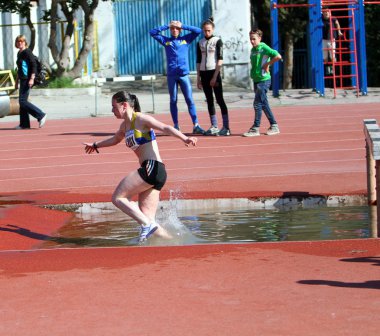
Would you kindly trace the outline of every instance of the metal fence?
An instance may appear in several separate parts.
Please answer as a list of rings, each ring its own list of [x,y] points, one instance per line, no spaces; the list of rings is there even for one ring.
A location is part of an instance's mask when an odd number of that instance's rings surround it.
[[[185,0],[119,0],[114,3],[114,8],[116,27],[117,49],[117,62],[119,75],[139,74],[165,74],[165,57],[163,47],[152,38],[150,37],[149,32],[152,28],[166,24],[173,20],[179,20],[186,24],[200,27],[202,22],[211,15],[211,5],[210,0],[195,0],[191,1]],[[191,44],[189,53],[190,69],[196,71],[196,40]]]

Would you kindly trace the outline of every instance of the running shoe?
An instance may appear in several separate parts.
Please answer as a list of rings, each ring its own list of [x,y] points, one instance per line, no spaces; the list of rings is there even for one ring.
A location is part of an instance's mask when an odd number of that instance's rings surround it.
[[[218,127],[212,126],[204,133],[204,135],[209,136],[216,136],[218,135],[219,131]]]
[[[205,132],[199,125],[195,125],[197,126],[194,126],[193,130],[193,134],[200,134],[204,135],[205,133]]]
[[[177,130],[180,131],[180,127],[177,125],[172,126]]]
[[[270,126],[265,134],[268,135],[272,135],[279,134],[280,132],[280,131],[277,124],[274,124]]]
[[[44,125],[46,121],[47,116],[45,115],[39,122],[39,128],[42,128]]]
[[[223,127],[219,132],[218,135],[221,136],[230,136],[231,134],[230,129],[228,128]]]
[[[245,137],[249,137],[260,136],[259,128],[257,127],[253,127],[249,129],[248,132],[244,133],[243,136]]]
[[[154,222],[150,224],[145,226],[143,225],[141,225],[141,229],[139,238],[139,242],[142,242],[148,239],[158,228],[159,227],[157,223]]]

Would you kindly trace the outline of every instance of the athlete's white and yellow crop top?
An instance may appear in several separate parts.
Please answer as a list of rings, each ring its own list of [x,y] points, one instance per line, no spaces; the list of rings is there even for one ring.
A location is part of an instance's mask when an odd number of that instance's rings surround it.
[[[133,112],[131,123],[131,127],[129,131],[128,129],[125,134],[125,138],[126,146],[130,148],[135,151],[139,146],[150,142],[156,139],[156,137],[155,133],[153,129],[151,129],[147,132],[143,132],[135,128],[135,121],[137,116],[137,112]]]

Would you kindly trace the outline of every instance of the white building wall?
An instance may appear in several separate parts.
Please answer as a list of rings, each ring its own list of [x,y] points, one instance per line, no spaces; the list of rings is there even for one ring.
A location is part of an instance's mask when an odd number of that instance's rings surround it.
[[[215,35],[221,36],[224,46],[223,50],[224,54],[223,70],[224,80],[239,86],[246,87],[250,86],[249,70],[250,62],[250,55],[251,45],[249,40],[250,22],[250,5],[249,0],[212,0],[215,28]]]
[[[215,24],[215,34],[221,36],[224,43],[224,60],[223,75],[225,81],[241,86],[246,87],[250,86],[249,71],[249,59],[250,47],[249,37],[250,25],[250,5],[249,0],[212,0],[213,13]],[[99,62],[100,68],[98,74],[99,77],[114,77],[117,73],[115,64],[117,41],[115,41],[115,26],[113,9],[113,5],[111,1],[100,1],[98,7],[95,12],[95,19],[98,23],[98,32]],[[17,26],[20,22],[20,17],[15,14],[11,14],[11,23],[17,25],[12,27],[11,35],[8,28],[7,36],[12,35],[11,39],[11,43],[4,43],[4,26],[0,39],[1,49],[6,48],[0,55],[0,68],[3,69],[10,66],[3,55],[8,52],[15,63],[17,51],[14,47],[14,38],[28,29],[21,26]],[[49,56],[49,63],[53,66],[53,61],[49,50],[47,46],[48,40],[43,43],[39,36],[42,28],[44,31],[44,39],[48,39],[50,27],[49,25],[42,25],[37,32],[36,44],[34,52],[45,60]],[[38,22],[40,18],[37,12],[37,8],[32,8],[32,22]],[[40,0],[44,8],[50,9],[51,5],[51,0]],[[0,15],[0,24],[10,22],[4,22],[4,15]],[[74,58],[74,52],[72,49],[72,58]],[[14,50],[9,50],[10,46]],[[71,43],[74,44],[74,38]]]
[[[111,1],[105,2],[101,1],[95,12],[95,19],[98,23],[99,53],[100,72],[102,76],[115,76],[114,68],[115,58],[114,20]],[[0,69],[11,69],[16,67],[17,50],[14,46],[14,41],[17,35],[24,34],[26,35],[28,42],[30,42],[30,32],[28,27],[21,25],[26,21],[17,14],[9,14],[1,13],[0,18],[0,25],[12,25],[5,27],[1,27],[0,42]],[[50,34],[50,24],[36,25],[36,36],[34,53],[52,66],[55,66],[50,51],[47,45]],[[51,0],[40,0],[40,6],[35,8],[31,8],[31,18],[33,23],[41,22],[42,10],[51,8]],[[74,36],[72,39],[72,48],[70,54],[72,66],[74,63]]]
[[[99,52],[99,62],[100,68],[98,74],[99,77],[113,77],[116,75],[115,64],[116,51],[114,19],[113,6],[111,1],[103,2],[102,0],[99,5],[95,12],[95,19],[98,23],[98,30]]]
[[[16,67],[17,54],[18,50],[15,48],[14,41],[17,36],[22,34],[26,36],[28,42],[29,44],[31,35],[28,26],[25,24],[26,20],[22,18],[17,14],[12,13],[1,13],[0,19],[1,31],[0,44],[2,52],[0,54],[0,68],[9,70]],[[51,1],[49,0],[40,0],[40,7],[31,7],[31,21],[35,24],[36,34],[35,46],[33,51],[37,56],[42,57],[46,62],[49,57],[49,53],[47,45],[48,41],[48,35],[49,25],[46,24],[40,25],[34,23],[41,22],[42,9],[49,9]],[[47,2],[49,6],[45,6]]]

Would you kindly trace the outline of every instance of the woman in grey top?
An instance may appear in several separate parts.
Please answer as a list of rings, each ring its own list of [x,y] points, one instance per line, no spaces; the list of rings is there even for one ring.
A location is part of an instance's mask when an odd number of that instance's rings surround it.
[[[223,97],[223,93],[222,82],[220,73],[223,62],[223,44],[221,38],[213,35],[215,26],[211,17],[202,24],[204,36],[197,44],[197,87],[204,90],[207,102],[209,115],[210,115],[211,127],[206,131],[205,135],[215,135],[228,136],[231,134],[229,126],[228,110]],[[216,100],[221,110],[223,121],[223,128],[219,131],[215,108],[213,94],[214,91]]]

